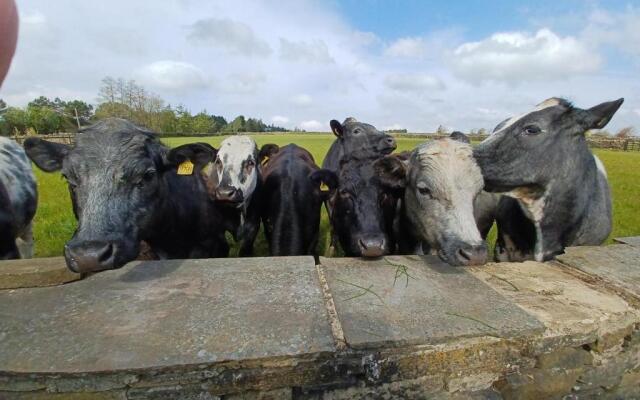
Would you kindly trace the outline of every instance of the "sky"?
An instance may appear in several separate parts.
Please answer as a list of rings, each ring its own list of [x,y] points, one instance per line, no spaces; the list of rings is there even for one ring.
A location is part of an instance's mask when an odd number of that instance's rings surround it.
[[[489,129],[510,116],[524,114],[549,97],[564,97],[583,109],[624,96],[625,102],[607,128],[612,131],[631,125],[640,131],[640,1],[577,1],[573,0],[507,1],[481,1],[283,0],[279,1],[141,0],[79,1],[63,0],[18,0],[20,33],[16,55],[0,95],[9,105],[23,106],[38,95],[67,100],[78,98],[95,104],[101,79],[108,76],[132,79],[173,105],[181,104],[194,113],[204,110],[231,119],[241,114],[291,129],[295,127],[312,131],[329,131],[329,120],[353,117],[382,129],[407,129],[413,132],[431,132],[441,125],[455,130]]]

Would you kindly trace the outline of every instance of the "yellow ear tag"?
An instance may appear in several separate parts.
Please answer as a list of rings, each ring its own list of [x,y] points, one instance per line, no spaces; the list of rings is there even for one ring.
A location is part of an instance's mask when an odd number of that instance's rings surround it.
[[[262,161],[261,164],[262,166],[266,165],[267,161],[268,163],[269,157],[267,156],[265,156]]]
[[[323,192],[325,192],[329,191],[329,187],[323,182],[321,182],[320,189]]]
[[[189,160],[187,160],[183,162],[178,166],[177,174],[180,175],[192,175],[194,167],[194,164]]]

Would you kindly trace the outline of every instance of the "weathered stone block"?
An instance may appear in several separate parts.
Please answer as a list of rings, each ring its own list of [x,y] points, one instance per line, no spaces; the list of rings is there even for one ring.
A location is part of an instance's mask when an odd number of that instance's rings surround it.
[[[52,258],[25,259],[15,260],[0,261],[0,289],[10,289],[51,286],[74,281],[80,279],[80,274],[73,273],[67,267],[64,258],[60,257]]]
[[[640,247],[636,247],[624,244],[619,245],[570,247],[566,249],[564,254],[557,257],[558,261],[566,265],[577,269],[593,276],[595,276],[628,292],[637,297],[640,297]]]
[[[558,399],[570,393],[580,373],[580,370],[566,370],[562,369],[544,370],[534,369],[522,371],[520,374],[509,375],[495,384],[495,387],[505,399],[533,400],[548,399]]]
[[[536,367],[542,369],[562,368],[567,369],[575,369],[584,367],[586,365],[591,365],[593,362],[593,357],[590,352],[581,348],[562,348],[548,353],[545,353],[538,356]]]
[[[614,241],[618,243],[631,245],[636,247],[640,247],[640,236],[636,236],[634,237],[629,237],[615,238]]]
[[[471,268],[470,272],[481,279],[542,322],[547,328],[545,335],[549,339],[544,345],[562,345],[566,347],[576,347],[586,343],[592,343],[610,332],[628,329],[639,317],[638,311],[618,295],[600,284],[588,283],[569,273],[565,266],[552,263],[539,263],[530,261],[522,263],[499,263]],[[543,353],[549,351],[542,348]]]
[[[216,363],[229,361],[276,358],[286,356],[311,355],[333,351],[334,347],[313,258],[309,257],[153,261],[129,264],[121,269],[103,272],[65,286],[0,291],[0,360],[0,372],[65,372],[70,373],[144,369]]]
[[[478,336],[513,337],[540,332],[543,328],[542,324],[462,268],[454,268],[431,256],[388,256],[376,261],[348,258],[337,259],[321,258],[321,264],[325,273],[347,344],[354,348],[373,348],[383,346],[400,346],[420,344],[432,344],[453,340],[457,338]]]

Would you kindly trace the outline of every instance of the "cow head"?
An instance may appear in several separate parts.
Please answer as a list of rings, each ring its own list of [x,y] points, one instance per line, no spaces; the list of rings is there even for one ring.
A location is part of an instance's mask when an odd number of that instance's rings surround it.
[[[404,206],[407,219],[413,227],[414,234],[422,241],[427,243],[431,249],[436,250],[443,261],[456,266],[485,264],[487,256],[487,246],[481,238],[474,217],[474,200],[483,188],[483,179],[479,168],[473,158],[471,147],[467,144],[449,139],[442,139],[422,144],[415,149],[408,161],[404,162],[394,156],[388,156],[376,162],[375,167],[383,184],[390,188],[404,191]]]
[[[118,268],[137,257],[139,250],[139,242],[151,233],[163,200],[171,194],[166,193],[165,173],[175,173],[175,169],[169,160],[169,151],[154,135],[124,120],[108,119],[91,126],[78,135],[74,146],[48,142],[37,138],[28,138],[24,144],[27,154],[38,167],[47,172],[60,171],[67,181],[78,226],[72,238],[65,245],[64,254],[68,267],[75,272],[90,272]]]
[[[497,125],[491,136],[485,140],[473,151],[484,177],[486,190],[496,192],[509,192],[515,189],[525,189],[530,193],[541,191],[550,181],[567,172],[572,172],[585,165],[579,157],[592,162],[593,158],[588,150],[584,135],[587,130],[603,128],[622,104],[623,99],[604,103],[585,110],[573,106],[565,99],[551,98],[539,104],[533,111],[521,116],[508,119]]]
[[[342,161],[339,173],[337,177],[337,187],[332,189],[328,200],[331,211],[331,221],[334,232],[337,236],[344,251],[347,256],[379,257],[393,250],[390,237],[398,199],[398,193],[393,189],[381,184],[373,168],[373,159],[354,159],[350,158]]]
[[[259,173],[258,152],[257,146],[254,140],[247,136],[232,136],[222,141],[213,166],[209,172],[208,179],[211,183],[210,187],[216,189],[212,194],[215,201],[221,204],[237,208],[243,208],[248,204],[259,182],[260,177]]]
[[[360,158],[378,154],[390,154],[397,146],[393,137],[378,130],[373,126],[369,124],[359,122],[352,118],[347,118],[342,124],[336,120],[331,120],[330,125],[334,134],[342,144],[345,155],[351,155]]]

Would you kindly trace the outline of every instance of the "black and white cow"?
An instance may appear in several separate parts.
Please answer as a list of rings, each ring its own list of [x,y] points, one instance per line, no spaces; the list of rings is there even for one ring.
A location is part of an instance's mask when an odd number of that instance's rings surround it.
[[[397,230],[398,253],[403,254],[419,254],[435,252],[446,262],[455,266],[478,265],[485,264],[487,257],[487,247],[476,225],[474,214],[474,202],[483,189],[483,180],[480,170],[473,157],[471,145],[447,138],[427,142],[420,145],[413,151],[410,158],[405,162],[393,155],[387,156],[375,163],[375,168],[383,184],[403,193],[399,226]]]
[[[319,233],[321,206],[329,194],[329,187],[336,187],[335,175],[325,170],[319,170],[312,155],[305,149],[294,144],[290,144],[279,148],[275,145],[266,145],[261,148],[260,155],[264,185],[261,192],[262,218],[269,247],[270,254],[274,256],[305,255],[316,255],[316,249]]]
[[[44,171],[51,172],[60,170],[67,181],[78,226],[73,236],[64,246],[64,254],[68,267],[75,272],[93,272],[120,267],[139,256],[140,241],[145,241],[159,258],[201,258],[226,256],[229,250],[220,225],[220,213],[208,198],[207,191],[201,179],[192,173],[188,176],[177,176],[177,165],[186,159],[180,148],[171,150],[162,144],[155,135],[125,120],[112,118],[104,120],[85,129],[77,135],[75,146],[48,142],[37,138],[28,138],[24,145],[29,157]],[[197,171],[212,159],[208,148],[197,157],[191,157]]]
[[[340,166],[340,161],[345,157],[356,157],[361,159],[372,156],[391,154],[397,147],[394,137],[378,130],[373,126],[369,124],[358,122],[355,118],[349,117],[341,124],[336,120],[331,120],[330,123],[331,128],[336,138],[329,149],[323,161],[322,168],[337,172]]]
[[[218,222],[240,243],[239,256],[249,256],[253,254],[253,245],[259,230],[260,222],[260,195],[262,182],[261,173],[261,167],[258,161],[258,149],[254,140],[248,136],[237,135],[224,139],[221,143],[220,148],[216,150],[210,146],[200,143],[188,144],[180,147],[181,151],[188,152],[192,149],[200,151],[204,145],[211,148],[210,154],[214,162],[206,166],[202,172],[201,176],[207,186],[210,197],[215,203],[222,214],[222,220]]]
[[[604,166],[590,151],[585,138],[585,131],[603,128],[622,104],[623,99],[604,103],[585,110],[574,106],[564,99],[550,98],[525,115],[509,119],[498,125],[491,136],[484,141],[473,151],[482,170],[486,190],[505,193],[500,203],[497,218],[499,233],[495,256],[499,260],[519,261],[527,259],[548,260],[563,252],[566,246],[587,245],[597,245],[603,243],[611,232],[612,217],[610,191]]]
[[[0,137],[0,259],[30,258],[33,254],[32,220],[35,214],[37,205],[37,185],[30,163],[22,147],[12,140],[4,137]]]

